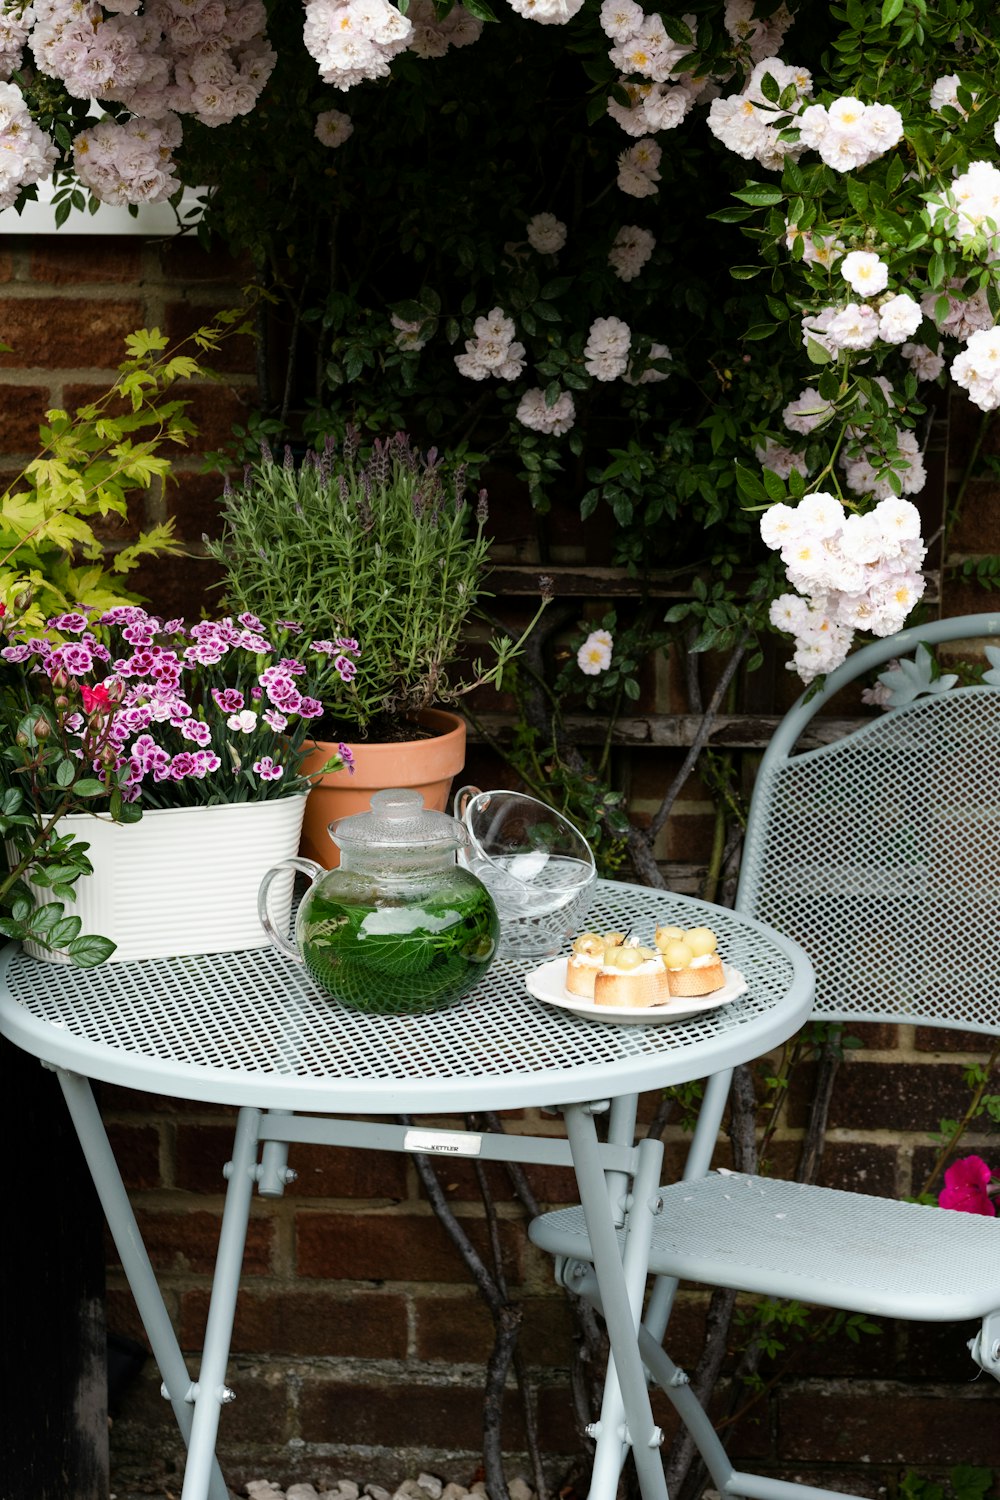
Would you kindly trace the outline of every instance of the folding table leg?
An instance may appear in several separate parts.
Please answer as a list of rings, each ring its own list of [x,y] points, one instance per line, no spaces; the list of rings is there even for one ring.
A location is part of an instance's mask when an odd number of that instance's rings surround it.
[[[668,1500],[660,1450],[662,1434],[653,1421],[648,1388],[638,1345],[638,1329],[645,1286],[663,1147],[659,1141],[642,1142],[639,1168],[633,1183],[624,1254],[620,1250],[603,1172],[594,1120],[585,1105],[564,1106],[564,1114],[612,1352],[598,1432],[589,1500],[614,1500],[626,1443],[631,1446],[643,1500]]]
[[[188,1398],[192,1382],[153,1271],[87,1078],[56,1068],[57,1076],[106,1218],[179,1427],[186,1444],[190,1444],[194,1413]],[[205,1492],[208,1500],[229,1500],[230,1494],[213,1452]]]
[[[194,1412],[181,1500],[206,1500],[208,1475],[213,1464],[221,1407],[234,1397],[225,1384],[225,1380],[252,1194],[255,1183],[261,1110],[242,1107],[238,1117],[220,1235],[198,1382],[195,1389]]]

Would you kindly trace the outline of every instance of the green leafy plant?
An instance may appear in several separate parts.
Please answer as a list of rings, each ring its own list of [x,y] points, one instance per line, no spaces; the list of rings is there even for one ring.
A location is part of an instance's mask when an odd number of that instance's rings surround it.
[[[313,635],[356,644],[355,670],[325,706],[339,734],[354,739],[398,737],[397,725],[406,715],[435,704],[451,703],[487,682],[500,684],[505,669],[523,644],[500,634],[492,643],[494,662],[489,668],[477,659],[465,681],[455,679],[466,624],[484,590],[488,567],[486,492],[480,492],[474,516],[466,499],[463,468],[449,472],[433,450],[425,458],[402,434],[376,443],[365,453],[353,428],[338,449],[331,442],[296,465],[289,450],[280,464],[266,447],[236,488],[228,487],[223,498],[224,531],[207,549],[224,568],[223,597],[229,610],[303,622]]]
[[[126,517],[133,495],[169,480],[172,461],[161,451],[165,444],[186,444],[195,434],[178,383],[210,376],[199,360],[243,324],[240,312],[224,312],[173,349],[158,328],[131,333],[118,375],[101,397],[70,412],[52,408],[40,426],[40,450],[0,498],[0,611],[7,629],[41,632],[48,617],[78,606],[101,611],[136,600],[123,581],[140,562],[175,548],[170,523],[154,527],[114,554],[109,565],[93,524],[101,517]],[[71,700],[63,694],[38,695],[15,667],[5,664],[0,682],[0,830],[7,866],[0,879],[0,933],[65,952],[82,967],[101,962],[114,948],[104,937],[80,937],[81,920],[64,909],[80,876],[91,872],[84,842],[59,832],[59,821],[69,813],[92,810],[97,798],[106,806],[115,775],[99,780],[92,764],[112,747],[99,741],[112,721],[99,731],[91,763],[70,754],[61,727]],[[118,798],[112,812],[124,820],[140,814]]]

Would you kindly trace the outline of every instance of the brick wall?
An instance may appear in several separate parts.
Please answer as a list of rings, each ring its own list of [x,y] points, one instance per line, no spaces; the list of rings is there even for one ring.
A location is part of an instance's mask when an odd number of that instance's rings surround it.
[[[483,1367],[492,1340],[489,1320],[420,1188],[412,1162],[387,1155],[292,1146],[298,1179],[281,1200],[254,1202],[230,1376],[239,1398],[223,1411],[220,1454],[233,1484],[263,1474],[283,1482],[351,1476],[388,1482],[427,1466],[460,1481],[473,1479],[479,1459]],[[788,1377],[742,1425],[732,1448],[737,1457],[792,1478],[820,1474],[820,1482],[874,1496],[909,1466],[928,1469],[959,1462],[1000,1466],[996,1386],[984,1378],[972,1383],[963,1327],[916,1330],[890,1326],[856,1351],[844,1338],[804,1351]],[[175,335],[235,301],[239,269],[190,245],[62,236],[0,241],[0,334],[14,350],[0,359],[0,462],[9,473],[30,455],[43,408],[82,400],[112,377],[127,332],[156,323]],[[233,1112],[107,1089],[101,1101],[185,1350],[200,1348]],[[931,1156],[927,1133],[961,1105],[963,1066],[983,1056],[974,1041],[918,1031],[869,1028],[839,1074],[832,1112],[825,1181],[895,1194],[916,1188]],[[552,1284],[549,1262],[526,1245],[521,1212],[500,1169],[493,1171],[510,1291],[524,1307],[523,1349],[531,1372],[533,1406],[553,1473],[562,1473],[579,1449],[567,1387],[573,1334],[565,1298]],[[177,457],[178,489],[145,498],[143,521],[174,514],[190,555],[145,569],[136,585],[167,613],[211,608],[212,569],[197,553],[200,535],[214,528],[216,481],[199,476],[196,452]],[[168,1490],[179,1463],[179,1439],[148,1363],[116,1413],[112,1443],[118,1491],[159,1476]],[[218,446],[253,401],[253,351],[234,345],[225,354],[225,380],[194,391],[202,447]],[[964,557],[1000,550],[1000,490],[992,479],[971,484],[954,546]],[[660,854],[667,860],[697,862],[703,857],[707,798],[692,782]],[[651,807],[679,762],[681,753],[646,751],[632,757],[635,805]],[[442,1179],[457,1215],[481,1243],[484,1214],[468,1166],[448,1162]],[[673,1352],[683,1364],[695,1362],[704,1315],[704,1298],[693,1290],[683,1294]],[[109,1250],[108,1304],[111,1329],[142,1338],[129,1292]],[[772,1151],[776,1168],[788,1167],[803,1129],[809,1086],[802,1080]],[[963,400],[937,464],[959,470],[975,429]],[[505,555],[530,561],[530,527],[505,509]],[[992,600],[964,585],[945,589],[945,613],[990,607]],[[571,1196],[565,1174],[535,1172],[533,1189],[547,1205]],[[506,1428],[513,1469],[524,1466],[522,1421],[511,1390]],[[483,751],[473,751],[469,773],[489,782],[500,769]],[[779,709],[793,688],[779,669],[766,689]],[[668,1148],[676,1165],[682,1137],[668,1130]],[[572,558],[575,537],[569,529],[559,543]],[[527,1129],[537,1122],[512,1117],[508,1128]],[[973,1136],[968,1145],[990,1151],[989,1139]]]

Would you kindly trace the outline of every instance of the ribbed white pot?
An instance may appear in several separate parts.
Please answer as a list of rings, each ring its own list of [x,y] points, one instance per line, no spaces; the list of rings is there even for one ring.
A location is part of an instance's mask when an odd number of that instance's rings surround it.
[[[297,855],[306,798],[304,794],[262,801],[144,812],[140,823],[118,824],[101,815],[73,814],[60,821],[60,831],[70,831],[88,843],[94,874],[77,880],[75,902],[66,902],[66,914],[81,917],[83,935],[101,935],[117,943],[111,962],[260,948],[270,942],[256,915],[260,881],[271,866]],[[289,928],[294,871],[276,878],[271,888],[276,922]],[[27,943],[24,950],[41,960],[68,963],[68,958]],[[35,888],[40,901],[51,900],[51,893]]]

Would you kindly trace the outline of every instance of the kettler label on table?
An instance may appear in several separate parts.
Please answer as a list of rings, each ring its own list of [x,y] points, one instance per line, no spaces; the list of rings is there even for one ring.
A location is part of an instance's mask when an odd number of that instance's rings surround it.
[[[404,1136],[403,1149],[409,1151],[460,1156],[478,1156],[481,1151],[482,1136],[478,1134],[427,1130],[407,1130]]]

